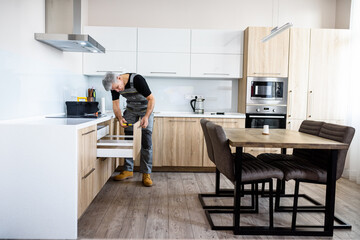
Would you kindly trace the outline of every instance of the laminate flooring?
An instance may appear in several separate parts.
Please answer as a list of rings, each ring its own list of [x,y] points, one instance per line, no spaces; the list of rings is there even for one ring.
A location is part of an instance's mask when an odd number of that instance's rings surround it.
[[[134,172],[134,178],[120,182],[114,181],[110,178],[80,219],[78,223],[78,238],[127,239],[314,239],[314,237],[268,236],[234,236],[232,231],[212,231],[198,199],[198,193],[214,193],[215,173],[191,173],[155,172],[151,174],[154,184],[152,188],[142,186],[141,179],[142,175]],[[352,230],[335,230],[333,239],[360,239],[360,186],[346,179],[339,179],[337,183],[336,196],[336,215],[345,220],[352,225]],[[259,197],[259,214],[241,214],[241,225],[268,225],[268,199]],[[314,184],[300,183],[300,193],[305,193],[310,195],[320,202],[324,202],[325,186]],[[299,213],[297,224],[322,224],[325,215],[321,213]],[[291,214],[274,212],[274,226],[291,226]],[[221,215],[212,215],[215,225],[232,225],[232,214],[223,214]],[[207,204],[232,205],[233,198],[216,198],[214,199],[206,199]],[[221,188],[233,188],[232,183],[222,176],[221,181]],[[293,193],[293,182],[289,181],[287,185],[287,193]],[[288,199],[283,199],[281,205],[291,205],[292,201]],[[250,197],[245,197],[241,204],[250,204]],[[309,204],[305,200],[299,199],[299,205]],[[322,239],[331,239],[323,236]]]

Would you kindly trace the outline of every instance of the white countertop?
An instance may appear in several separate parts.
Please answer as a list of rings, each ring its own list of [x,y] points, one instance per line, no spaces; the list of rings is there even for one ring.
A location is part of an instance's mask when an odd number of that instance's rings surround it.
[[[31,118],[15,119],[0,121],[0,124],[10,124],[33,125],[56,126],[70,126],[74,127],[78,129],[84,128],[96,124],[107,121],[114,117],[113,111],[108,111],[104,116],[97,118],[56,118],[44,116],[32,117]],[[223,115],[216,115],[215,112],[206,112],[203,114],[196,114],[192,112],[167,112],[154,112],[154,117],[175,117],[198,118],[245,118],[245,114],[239,113],[226,113]],[[62,116],[58,114],[57,116]]]
[[[224,113],[224,115],[218,115],[214,112],[206,112],[203,114],[196,114],[192,112],[154,112],[154,116],[157,117],[180,117],[199,118],[245,118],[246,116],[245,114],[241,113]]]
[[[14,125],[12,124],[27,125],[33,125],[54,126],[71,126],[77,128],[75,129],[79,129],[87,127],[103,122],[107,121],[114,117],[113,114],[106,114],[98,118],[58,118],[42,116],[29,118],[20,119],[16,119],[1,121],[0,124],[9,124]]]

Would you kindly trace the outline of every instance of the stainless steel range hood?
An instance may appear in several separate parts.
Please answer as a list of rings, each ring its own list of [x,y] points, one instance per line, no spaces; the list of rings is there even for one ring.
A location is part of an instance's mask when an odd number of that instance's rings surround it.
[[[80,52],[101,53],[105,53],[105,48],[90,36],[86,34],[62,34],[40,33],[35,33],[35,39],[53,47],[59,50],[67,52]]]
[[[46,13],[47,17],[46,21],[47,27],[46,25],[47,33],[35,33],[34,38],[39,41],[51,46],[59,50],[67,52],[76,52],[99,53],[105,53],[105,48],[88,34],[81,34],[81,0],[72,0],[73,14],[73,33],[53,33],[63,31],[56,24],[51,25],[51,33],[48,32],[50,28],[48,23],[50,14],[49,8],[53,8],[60,4],[69,4],[71,1],[62,1],[46,0]]]

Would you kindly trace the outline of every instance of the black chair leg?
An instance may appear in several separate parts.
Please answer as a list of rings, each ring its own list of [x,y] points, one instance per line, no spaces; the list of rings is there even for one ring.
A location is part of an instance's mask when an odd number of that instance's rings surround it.
[[[271,230],[274,226],[273,219],[273,184],[272,179],[270,179],[269,184],[269,226]]]
[[[295,180],[295,187],[293,205],[292,221],[292,225],[291,227],[292,231],[295,231],[296,229],[296,224],[297,210],[298,202],[299,186],[299,180]]]
[[[281,180],[277,180],[276,187],[275,203],[275,211],[278,211],[280,206],[280,200],[281,188],[282,182]]]

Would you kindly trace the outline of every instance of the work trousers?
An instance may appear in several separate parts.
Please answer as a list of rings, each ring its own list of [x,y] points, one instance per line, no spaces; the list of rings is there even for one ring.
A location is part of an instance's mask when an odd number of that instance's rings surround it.
[[[154,116],[152,112],[148,121],[148,125],[146,128],[142,128],[141,140],[141,144],[140,167],[140,173],[151,173],[152,169],[152,154],[153,150],[152,143],[152,133]],[[126,109],[123,116],[128,123],[135,124],[139,119],[139,118],[144,116],[146,112],[144,111],[139,112]],[[124,166],[123,170],[128,171],[133,171],[134,164],[134,160],[131,158],[125,158]],[[133,135],[133,126],[128,126],[130,127],[125,128],[125,135]]]

